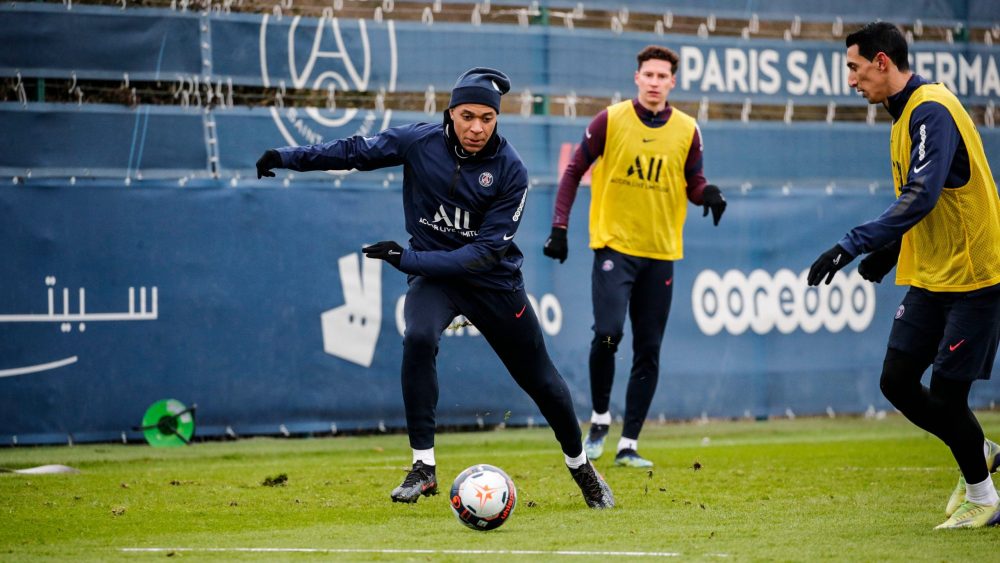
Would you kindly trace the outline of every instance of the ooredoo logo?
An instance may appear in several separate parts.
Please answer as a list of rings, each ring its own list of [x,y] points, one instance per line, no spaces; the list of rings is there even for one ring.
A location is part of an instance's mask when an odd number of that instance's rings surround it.
[[[704,270],[697,276],[693,285],[691,298],[694,317],[699,328],[705,335],[714,335],[725,329],[729,334],[738,335],[750,330],[758,334],[766,334],[774,330],[786,335],[798,329],[808,333],[813,333],[823,328],[830,332],[839,332],[847,328],[855,332],[862,332],[869,327],[875,311],[875,289],[854,270],[837,273],[831,284],[811,288],[806,282],[808,271],[804,270],[797,275],[789,269],[782,269],[773,274],[757,268],[748,275],[738,270],[729,270],[721,276],[713,270]]]

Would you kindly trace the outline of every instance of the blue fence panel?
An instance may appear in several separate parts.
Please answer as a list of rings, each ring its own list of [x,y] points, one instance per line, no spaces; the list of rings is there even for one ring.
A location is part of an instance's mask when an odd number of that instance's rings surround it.
[[[277,433],[279,426],[316,431],[403,425],[398,376],[404,275],[360,257],[359,246],[377,239],[404,240],[398,191],[302,189],[128,189],[110,186],[36,187],[0,187],[0,239],[8,241],[0,270],[0,441],[47,442],[71,432],[77,439],[116,439],[137,423],[148,404],[168,396],[199,405],[198,417],[203,433]],[[671,417],[804,414],[887,408],[877,383],[886,337],[903,289],[862,282],[849,266],[830,289],[808,290],[802,279],[811,260],[850,227],[876,214],[892,199],[887,190],[784,196],[773,190],[731,195],[728,213],[718,228],[692,211],[686,231],[686,257],[677,267],[673,308],[662,356],[662,382],[650,413]],[[571,254],[565,265],[543,258],[540,247],[548,231],[553,190],[532,190],[516,242],[526,253],[525,276],[554,360],[569,383],[581,418],[590,410],[586,359],[592,321],[589,296],[590,254],[583,225],[588,192],[581,191],[570,232]],[[444,337],[438,361],[442,388],[438,415],[441,423],[499,423],[507,410],[517,424],[541,418],[477,333],[465,328]],[[973,403],[981,407],[1000,397],[997,379],[977,385]],[[621,380],[612,396],[612,410],[620,414],[625,394]],[[623,354],[617,365],[620,380],[627,378],[629,354]]]
[[[68,78],[74,72],[78,78],[105,79],[123,79],[123,73],[129,73],[132,80],[150,80],[173,79],[176,74],[202,74],[201,42],[198,16],[161,10],[129,10],[125,12],[114,8],[76,5],[71,11],[60,4],[33,3],[4,6],[0,10],[0,41],[5,46],[0,51],[0,73],[11,75],[18,71],[27,76]]]
[[[173,107],[141,106],[135,109],[112,105],[34,104],[23,107],[19,104],[0,104],[0,145],[6,148],[0,152],[0,175],[65,176],[102,176],[150,178],[207,174],[208,160],[203,116],[200,112]]]
[[[970,22],[978,25],[996,23],[1000,18],[1000,4],[992,0],[968,0],[968,12],[967,16]],[[953,0],[960,4],[960,0]]]
[[[18,176],[0,189],[0,416],[0,442],[43,443],[116,439],[137,423],[147,405],[168,395],[198,405],[202,434],[245,433],[310,432],[404,424],[398,376],[404,275],[358,255],[362,243],[391,238],[403,241],[398,169],[336,176],[310,172],[257,182],[252,164],[266,147],[322,142],[415,121],[438,121],[440,113],[284,108],[220,109],[0,103],[0,176]],[[832,288],[807,289],[802,279],[809,262],[848,228],[876,215],[891,201],[887,124],[702,122],[707,177],[726,188],[731,207],[717,229],[692,208],[663,355],[663,380],[650,413],[670,417],[772,415],[888,408],[876,384],[886,337],[903,289],[860,281],[851,266]],[[448,91],[459,72],[476,65],[496,65],[512,74],[516,97],[523,91],[631,96],[634,53],[649,42],[666,43],[683,55],[674,99],[862,104],[844,85],[842,46],[834,42],[786,42],[643,34],[614,35],[610,31],[328,20],[243,14],[209,16],[158,10],[32,4],[0,7],[0,72],[30,76],[152,80],[196,76],[242,84],[372,91]],[[568,380],[579,415],[589,412],[590,262],[585,226],[589,191],[581,189],[570,226],[571,258],[563,265],[543,258],[539,249],[547,234],[558,176],[590,118],[502,116],[499,128],[524,158],[534,185],[516,241],[524,249],[527,284],[557,365]],[[474,330],[462,329],[447,334],[440,353],[441,423],[500,422],[508,410],[515,424],[541,418]],[[921,44],[911,57],[915,71],[946,83],[967,102],[990,103],[1000,98],[996,46]],[[966,3],[927,0],[893,13],[962,19]],[[980,132],[993,169],[1000,169],[1000,130],[984,127]],[[788,3],[717,3],[702,8],[775,12]],[[997,382],[976,385],[973,402],[981,407],[1000,397]],[[253,186],[257,190],[173,189],[179,177],[191,186]],[[996,14],[996,4],[972,2],[968,14]],[[798,10],[826,17],[828,8],[810,0]],[[621,413],[625,384],[618,383],[611,408]],[[866,2],[836,8],[860,13],[882,4]],[[625,353],[616,366],[624,380],[630,368]]]
[[[235,83],[276,87],[283,81],[287,88],[315,88],[324,90],[331,84],[339,91],[377,91],[381,88],[394,92],[398,68],[395,26],[392,22],[377,23],[360,20],[303,18],[299,16],[278,18],[265,15],[234,14],[230,16],[211,18],[213,48],[213,69],[216,74],[232,78]]]
[[[419,122],[438,122],[444,117],[437,113],[430,115],[424,113],[389,111],[381,113],[369,110],[328,112],[324,110],[307,111],[300,108],[273,110],[265,107],[249,110],[237,109],[215,114],[218,131],[221,169],[224,175],[237,174],[248,176],[253,172],[256,159],[269,147],[320,143],[355,135],[369,135],[386,128]],[[547,131],[543,123],[533,118],[527,119],[516,116],[504,116],[499,126],[505,138],[514,145],[524,160],[532,177],[551,177],[556,163],[549,155]],[[360,175],[352,174],[352,183],[383,184],[387,187],[398,188],[401,166]],[[342,173],[325,176],[320,173],[306,175],[291,174],[296,183],[330,182],[347,175]],[[339,124],[332,127],[324,127],[324,118]],[[288,177],[288,172],[277,171],[280,177]]]
[[[420,23],[385,21],[381,23],[353,19],[281,18],[253,14],[211,18],[214,75],[232,78],[238,84],[277,86],[283,82],[287,88],[311,88],[325,90],[332,84],[337,91],[423,91],[432,85],[439,91],[448,91],[461,73],[474,66],[490,66],[504,69],[520,89],[545,85],[545,30],[536,28],[524,29],[509,26],[485,25],[475,28],[468,25],[443,23],[429,27]]]
[[[14,176],[112,177],[133,180],[207,176],[211,173],[204,112],[170,106],[141,106],[135,109],[107,105],[29,104],[0,103],[0,141],[10,149],[0,154],[0,174]],[[708,121],[700,126],[705,144],[705,171],[710,180],[727,187],[778,187],[789,184],[792,189],[849,186],[888,185],[888,124],[880,123],[873,126],[856,123],[805,123]],[[356,134],[366,135],[390,126],[441,119],[438,114],[365,110],[238,108],[209,113],[215,124],[219,176],[224,180],[236,178],[255,180],[254,162],[266,148],[323,142]],[[528,117],[502,115],[498,127],[521,155],[535,184],[554,184],[579,141],[590,118]],[[398,188],[399,169],[351,175],[355,183]],[[993,169],[1000,169],[1000,130],[985,128],[979,130]],[[293,174],[291,184],[331,184],[338,176]]]
[[[747,181],[752,186],[779,187],[789,182],[797,187],[824,187],[833,182],[842,185],[863,186],[880,181],[884,187],[889,180],[888,147],[889,126],[885,124],[870,126],[854,123],[823,124],[819,123],[801,123],[789,125],[779,122],[752,122],[710,121],[700,125],[705,150],[704,157],[705,175],[714,183],[736,187]],[[580,143],[588,120],[554,120],[550,121],[550,154],[554,162],[564,160],[571,149]],[[991,132],[983,137],[1000,142],[1000,135]],[[1000,154],[993,157],[1000,165]]]

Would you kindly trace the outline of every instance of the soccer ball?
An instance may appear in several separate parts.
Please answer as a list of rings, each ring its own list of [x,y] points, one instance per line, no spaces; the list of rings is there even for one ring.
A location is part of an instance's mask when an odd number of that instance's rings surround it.
[[[450,496],[452,509],[458,520],[471,529],[482,531],[495,529],[502,525],[512,514],[516,505],[516,490],[511,478],[502,470],[492,465],[480,464],[468,468],[458,475],[452,486]]]

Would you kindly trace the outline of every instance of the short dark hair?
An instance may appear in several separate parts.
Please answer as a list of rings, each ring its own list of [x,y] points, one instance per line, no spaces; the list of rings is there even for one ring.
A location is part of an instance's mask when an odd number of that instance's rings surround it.
[[[906,40],[899,28],[893,24],[886,22],[871,22],[846,37],[845,43],[848,48],[854,45],[858,45],[859,54],[867,60],[871,61],[880,52],[884,52],[896,66],[901,71],[909,70],[908,57],[908,49]]]
[[[668,48],[654,45],[649,45],[640,51],[637,56],[637,69],[641,67],[644,62],[648,60],[654,59],[666,61],[671,64],[671,70],[673,74],[677,74],[677,66],[679,61],[679,57],[676,52]]]

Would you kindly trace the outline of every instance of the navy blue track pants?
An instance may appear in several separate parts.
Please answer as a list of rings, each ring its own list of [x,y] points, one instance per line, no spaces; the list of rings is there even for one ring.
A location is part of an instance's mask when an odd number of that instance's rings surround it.
[[[593,410],[600,413],[608,412],[615,371],[615,355],[622,338],[626,311],[630,317],[633,340],[633,362],[626,395],[623,438],[637,439],[647,415],[658,383],[660,348],[671,306],[673,283],[673,262],[625,255],[609,248],[595,250],[592,278],[592,296],[594,319],[594,336],[590,352],[590,375]]]
[[[518,384],[534,401],[552,429],[565,454],[575,457],[582,452],[580,429],[574,410],[569,389],[548,356],[539,324],[524,290],[502,291],[479,288],[452,281],[415,276],[410,282],[404,305],[405,330],[403,340],[402,387],[410,444],[413,449],[428,449],[434,446],[435,414],[439,395],[436,360],[441,335],[457,315],[464,315],[485,338]]]

